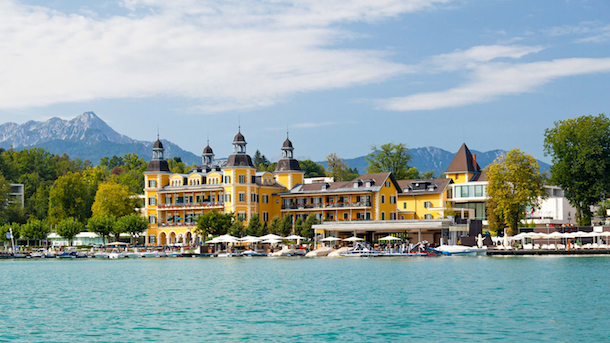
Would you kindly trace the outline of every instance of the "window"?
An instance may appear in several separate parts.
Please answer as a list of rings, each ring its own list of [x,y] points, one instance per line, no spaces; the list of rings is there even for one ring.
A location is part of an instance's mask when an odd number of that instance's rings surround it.
[[[154,243],[156,242],[156,238],[155,235],[149,235],[149,243],[155,244]]]
[[[231,183],[231,177],[229,176],[225,176],[224,178],[224,180],[225,178],[224,183],[230,184],[228,183]]]
[[[459,180],[459,174],[456,174],[455,176],[455,180]]]
[[[268,203],[268,196],[269,195],[265,194],[263,196],[263,203],[266,203],[264,204]]]
[[[226,202],[230,203],[231,201],[231,194],[225,194],[225,202]]]
[[[391,183],[389,182],[391,181],[386,181],[385,186],[389,188]]]
[[[476,198],[477,197],[482,197],[483,195],[483,185],[475,185],[475,190],[474,190]]]
[[[239,200],[237,201],[241,202],[245,202],[245,193],[241,192],[238,194]]]
[[[148,202],[149,205],[154,206],[156,205],[156,197],[149,197]]]
[[[156,186],[156,180],[149,180],[148,182],[148,186],[152,188],[155,188]]]
[[[239,179],[239,183],[243,184],[244,182],[245,184],[245,175],[240,175],[238,177]]]
[[[263,222],[268,222],[268,212],[263,212],[262,215]]]
[[[390,197],[390,202],[391,204],[395,204],[396,202],[396,197],[392,195]]]
[[[407,203],[405,203],[407,202],[403,203],[403,209],[407,209]]]
[[[390,214],[390,219],[392,220],[396,220],[396,213],[392,212]]]
[[[432,207],[432,203],[430,201],[426,201],[425,203],[424,201],[424,207],[426,208],[430,208]]]
[[[385,220],[385,212],[381,212],[381,220]]]
[[[247,220],[247,216],[246,213],[242,212],[240,212],[239,214],[238,212],[237,219],[240,221],[245,221]]]
[[[433,216],[430,214],[425,214],[424,219],[433,219]]]
[[[157,223],[157,219],[156,216],[152,215],[150,216],[149,217],[149,223],[151,224],[155,224]]]
[[[381,203],[384,204],[385,204],[385,195],[381,195]]]
[[[468,186],[464,186],[460,187],[461,189],[461,197],[469,197]]]
[[[348,219],[348,213],[344,213],[343,215],[343,219],[346,220]]]

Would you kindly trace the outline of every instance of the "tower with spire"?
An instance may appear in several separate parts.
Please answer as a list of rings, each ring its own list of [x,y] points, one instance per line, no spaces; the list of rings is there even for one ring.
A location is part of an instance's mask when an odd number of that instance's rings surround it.
[[[255,181],[256,175],[256,169],[253,165],[251,158],[246,152],[246,141],[239,127],[238,132],[234,138],[233,143],[233,154],[228,157],[227,162],[222,169],[224,173],[224,180],[225,208],[227,212],[234,212],[237,219],[243,222],[247,222],[256,208],[257,189]]]
[[[292,143],[289,138],[289,134],[287,130],[287,137],[282,146],[282,158],[278,162],[274,173],[276,181],[284,186],[288,189],[291,189],[298,184],[302,184],[305,172],[301,169],[298,161],[293,156],[293,151],[294,149]]]

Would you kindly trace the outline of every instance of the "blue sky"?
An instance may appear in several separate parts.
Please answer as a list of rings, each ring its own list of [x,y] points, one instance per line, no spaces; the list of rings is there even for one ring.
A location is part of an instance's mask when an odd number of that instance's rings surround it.
[[[481,151],[518,148],[549,163],[543,155],[544,130],[556,121],[588,114],[608,113],[610,102],[610,3],[606,0],[547,0],[525,1],[495,0],[446,0],[206,1],[184,0],[61,1],[0,1],[0,122],[42,121],[52,117],[71,118],[91,110],[119,132],[139,140],[154,140],[157,134],[199,155],[209,139],[217,157],[227,157],[239,122],[251,155],[257,148],[270,159],[278,159],[288,126],[297,157],[318,160],[333,152],[346,159],[367,154],[372,146],[390,142],[406,144],[410,148],[433,146],[455,152],[464,141],[470,148]]]

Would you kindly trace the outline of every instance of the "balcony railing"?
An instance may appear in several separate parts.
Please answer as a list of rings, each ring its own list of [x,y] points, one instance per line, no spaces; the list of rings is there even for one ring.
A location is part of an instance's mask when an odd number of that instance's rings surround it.
[[[303,209],[318,209],[322,208],[327,209],[343,208],[350,207],[370,207],[372,203],[368,202],[340,202],[336,203],[328,203],[324,204],[320,203],[312,204],[282,204],[282,210],[288,210],[292,209],[296,210]]]
[[[219,207],[224,206],[224,202],[204,202],[200,203],[189,203],[167,204],[159,204],[158,207],[161,208],[166,208],[170,209],[175,208],[198,208],[215,207]]]

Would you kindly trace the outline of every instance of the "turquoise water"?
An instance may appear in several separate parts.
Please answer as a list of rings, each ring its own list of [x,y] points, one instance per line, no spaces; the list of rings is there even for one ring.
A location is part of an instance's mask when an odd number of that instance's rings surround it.
[[[37,342],[131,342],[147,341],[178,342],[222,341],[396,341],[400,342],[503,341],[601,342],[610,340],[610,257],[520,257],[353,259],[258,258],[212,259],[208,258],[109,260],[0,260],[0,341]]]

